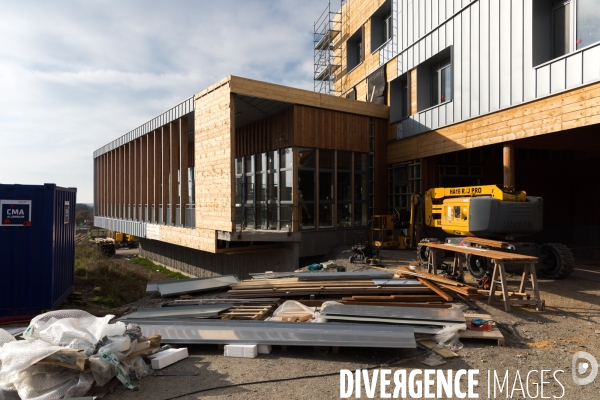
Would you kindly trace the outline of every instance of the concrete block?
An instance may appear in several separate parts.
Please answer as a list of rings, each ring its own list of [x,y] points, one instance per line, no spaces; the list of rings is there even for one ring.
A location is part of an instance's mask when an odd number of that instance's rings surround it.
[[[156,370],[164,368],[175,363],[176,362],[186,358],[189,356],[187,348],[182,348],[178,349],[168,349],[148,357],[151,361],[152,368]]]
[[[224,350],[224,356],[229,357],[254,358],[258,355],[258,345],[225,345]]]
[[[272,347],[271,345],[258,345],[258,354],[270,354]]]

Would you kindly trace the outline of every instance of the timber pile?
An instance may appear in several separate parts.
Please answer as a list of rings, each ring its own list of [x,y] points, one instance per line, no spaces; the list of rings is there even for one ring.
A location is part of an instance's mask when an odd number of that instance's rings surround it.
[[[433,296],[438,301],[440,298],[430,289],[421,285],[417,286],[405,285],[401,287],[380,286],[375,284],[372,280],[340,280],[302,281],[297,278],[279,278],[281,279],[258,280],[246,280],[232,285],[228,295],[232,298],[277,297],[292,297],[313,296],[317,295],[326,296],[361,295],[372,295],[376,296],[389,295],[395,295],[398,301],[430,301]]]
[[[81,244],[85,244],[89,242],[89,239],[87,235],[79,233],[81,234],[75,234],[75,244],[77,245]]]
[[[431,274],[424,271],[417,271],[411,270],[405,267],[399,267],[396,270],[388,269],[385,270],[392,272],[402,277],[415,277],[424,285],[429,288],[434,292],[442,297],[447,301],[453,301],[452,293],[456,293],[471,299],[476,299],[480,296],[476,287],[437,275]]]

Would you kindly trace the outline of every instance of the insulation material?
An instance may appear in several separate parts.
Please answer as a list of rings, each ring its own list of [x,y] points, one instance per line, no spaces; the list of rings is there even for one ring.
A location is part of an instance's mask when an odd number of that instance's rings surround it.
[[[149,357],[151,360],[152,369],[156,369],[155,370],[164,368],[177,362],[190,356],[189,355],[187,348],[180,348],[178,349],[168,349],[156,354]]]
[[[272,347],[271,345],[267,345],[261,344],[263,345],[258,345],[257,351],[258,349],[258,354],[270,354],[271,350],[272,352]]]
[[[224,349],[224,356],[227,357],[250,358],[255,358],[258,354],[258,345],[226,345]]]

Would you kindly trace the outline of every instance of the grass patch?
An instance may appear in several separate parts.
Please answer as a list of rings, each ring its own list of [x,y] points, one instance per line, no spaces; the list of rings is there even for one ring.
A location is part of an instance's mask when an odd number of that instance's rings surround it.
[[[136,265],[141,266],[151,271],[159,272],[167,276],[171,279],[188,279],[189,277],[178,272],[172,271],[160,265],[155,264],[155,263],[148,259],[140,257],[135,257],[128,262]]]
[[[150,260],[140,259],[134,263],[121,259],[103,256],[94,246],[84,244],[75,246],[75,291],[82,293],[84,301],[90,304],[90,308],[97,307],[107,309],[116,308],[136,301],[146,296],[146,286],[149,281],[156,281],[168,279],[187,278],[180,273],[174,278],[174,273],[163,267],[155,266]],[[156,272],[157,269],[166,273]]]

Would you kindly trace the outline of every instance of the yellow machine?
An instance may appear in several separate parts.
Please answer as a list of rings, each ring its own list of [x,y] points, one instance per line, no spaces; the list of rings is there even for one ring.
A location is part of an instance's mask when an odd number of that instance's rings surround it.
[[[123,247],[134,248],[138,246],[138,244],[135,239],[135,235],[126,234],[119,232],[115,232],[115,238],[114,236],[115,242],[119,245],[117,246]]]
[[[439,239],[421,239],[423,227],[440,228],[447,234],[459,236],[446,238],[446,242],[460,244],[465,237],[495,238],[510,244],[502,251],[511,251],[521,254],[539,256],[543,268],[541,272],[546,276],[552,278],[566,278],[572,271],[574,264],[573,255],[567,247],[561,244],[554,243],[538,246],[533,243],[510,243],[517,237],[533,235],[543,230],[543,201],[541,197],[528,196],[525,192],[495,185],[448,188],[433,188],[425,192],[423,196],[416,194],[411,195],[410,211],[396,210],[395,215],[376,215],[373,220],[371,234],[373,245],[383,248],[398,248],[403,249],[416,247],[421,240],[427,241]],[[487,271],[486,258],[473,256],[467,259],[467,268],[474,277],[482,277]],[[428,247],[417,248],[419,259],[426,259]],[[487,241],[488,245],[479,247],[493,247],[493,241]]]

